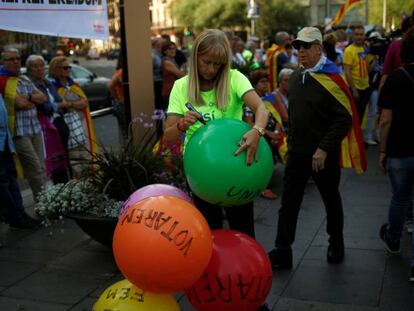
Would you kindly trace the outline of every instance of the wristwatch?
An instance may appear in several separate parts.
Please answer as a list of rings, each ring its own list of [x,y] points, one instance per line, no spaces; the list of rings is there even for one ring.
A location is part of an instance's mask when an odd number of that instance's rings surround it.
[[[262,127],[257,126],[259,125],[254,125],[253,128],[254,129],[258,131],[260,135],[260,136],[264,136],[265,132],[265,129]]]

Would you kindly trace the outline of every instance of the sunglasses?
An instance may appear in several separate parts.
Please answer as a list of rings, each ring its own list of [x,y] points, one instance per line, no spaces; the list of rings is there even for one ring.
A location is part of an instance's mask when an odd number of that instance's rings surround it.
[[[312,42],[306,42],[300,41],[296,41],[292,43],[292,46],[297,50],[298,50],[302,47],[307,50],[308,49],[309,49],[316,43]]]
[[[62,66],[61,68],[65,70],[68,70],[72,68],[71,66]]]

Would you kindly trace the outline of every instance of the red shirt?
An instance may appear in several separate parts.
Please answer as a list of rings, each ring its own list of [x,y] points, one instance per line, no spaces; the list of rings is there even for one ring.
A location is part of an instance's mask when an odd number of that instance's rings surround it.
[[[390,45],[386,54],[382,72],[382,75],[388,75],[394,70],[400,67],[401,67],[400,51],[402,42],[402,40],[395,40]]]

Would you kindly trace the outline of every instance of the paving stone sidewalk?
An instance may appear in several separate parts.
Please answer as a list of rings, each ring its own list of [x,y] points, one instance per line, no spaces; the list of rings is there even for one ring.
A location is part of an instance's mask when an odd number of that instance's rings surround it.
[[[342,264],[332,265],[326,262],[327,241],[325,212],[316,185],[308,183],[297,229],[297,237],[294,246],[294,266],[292,270],[274,272],[272,290],[266,301],[273,311],[299,311],[303,310],[322,311],[414,311],[414,285],[409,285],[408,278],[410,255],[410,235],[404,234],[402,253],[397,256],[388,256],[378,235],[379,226],[386,220],[390,191],[388,179],[377,168],[376,159],[377,149],[372,147],[368,149],[369,161],[369,171],[359,176],[350,170],[343,170],[341,186],[345,215],[345,233],[346,259]],[[69,219],[62,224],[51,228],[42,228],[34,231],[10,230],[6,224],[0,224],[0,241],[3,245],[0,249],[0,311],[37,311],[92,310],[92,306],[104,289],[122,278],[114,262],[111,250],[91,240]],[[258,197],[255,203],[256,234],[258,242],[268,251],[272,248],[275,235],[280,198],[271,202]],[[272,189],[281,194],[282,166],[278,165],[275,171]],[[182,294],[177,295],[182,311],[195,311]],[[25,206],[32,206],[30,193],[25,192]],[[30,214],[33,208],[28,208]]]

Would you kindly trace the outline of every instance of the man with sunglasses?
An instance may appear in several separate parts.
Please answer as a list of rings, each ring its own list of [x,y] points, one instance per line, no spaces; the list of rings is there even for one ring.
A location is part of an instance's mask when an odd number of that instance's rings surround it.
[[[298,34],[298,38],[291,43],[298,51],[298,59],[301,67],[292,74],[289,81],[288,96],[289,103],[288,112],[289,133],[288,138],[288,153],[284,176],[284,183],[281,206],[279,213],[277,235],[274,249],[268,253],[273,268],[292,268],[292,245],[294,241],[299,211],[303,199],[305,187],[309,178],[313,178],[321,195],[327,214],[327,231],[329,235],[329,245],[327,255],[327,261],[331,263],[340,263],[344,257],[343,224],[343,212],[341,198],[338,188],[340,180],[341,170],[340,164],[341,142],[349,136],[362,138],[355,134],[352,125],[352,106],[350,100],[351,96],[345,82],[340,75],[340,71],[338,67],[324,56],[322,52],[322,36],[320,31],[313,27],[305,27]],[[362,163],[356,154],[351,163]],[[353,139],[350,139],[349,144],[355,146]]]

